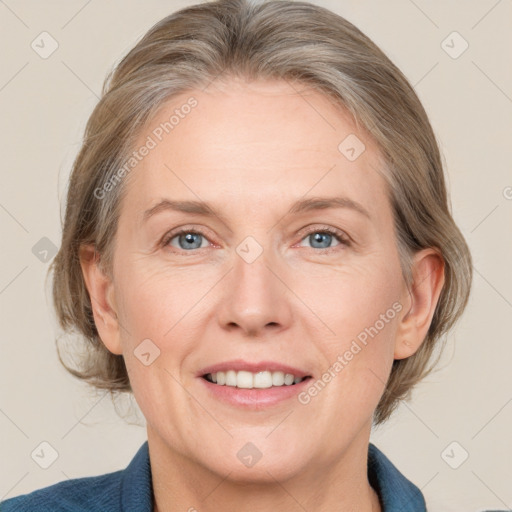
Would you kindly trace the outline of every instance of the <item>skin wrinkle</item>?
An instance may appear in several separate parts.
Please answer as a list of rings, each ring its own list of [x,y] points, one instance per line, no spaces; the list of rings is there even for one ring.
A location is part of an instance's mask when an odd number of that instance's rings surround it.
[[[418,277],[431,275],[410,295],[403,281],[394,231],[393,217],[382,176],[372,169],[378,165],[378,149],[321,94],[312,92],[307,103],[284,82],[260,82],[242,86],[234,82],[175,97],[159,110],[156,124],[192,93],[199,104],[134,170],[121,207],[114,260],[114,286],[89,267],[83,267],[88,287],[111,298],[102,305],[116,312],[128,332],[111,325],[97,328],[110,351],[124,355],[135,397],[146,419],[155,497],[159,510],[235,511],[250,508],[256,512],[276,509],[317,511],[380,510],[378,500],[367,479],[367,453],[373,413],[381,397],[394,359],[412,356],[424,339],[443,281],[426,249],[417,260]],[[273,360],[303,368],[318,379],[350,347],[351,341],[399,300],[403,308],[307,406],[293,398],[264,410],[244,411],[213,399],[196,373],[201,367],[234,358],[256,361]],[[142,213],[164,197],[180,200],[204,200],[216,205],[229,222],[229,231],[218,219],[167,212],[154,217],[142,228],[137,222]],[[347,196],[359,202],[371,213],[372,223],[348,209],[317,211],[280,220],[292,203],[303,197]],[[190,256],[157,246],[157,241],[174,227],[200,225],[214,244]],[[328,253],[310,246],[298,246],[303,228],[312,225],[337,227],[360,242]],[[364,141],[367,150],[352,163],[337,150],[338,143],[351,133]],[[249,265],[236,253],[236,247],[247,236],[253,236],[264,249],[259,258]],[[147,368],[132,353],[141,341],[149,338],[160,348],[160,356]],[[235,455],[248,442],[255,444],[264,456],[254,467],[246,468]]]

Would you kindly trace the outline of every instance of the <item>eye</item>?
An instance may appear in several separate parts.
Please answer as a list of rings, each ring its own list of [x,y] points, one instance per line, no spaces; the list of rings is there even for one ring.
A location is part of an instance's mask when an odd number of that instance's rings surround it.
[[[200,231],[189,229],[182,229],[182,230],[168,234],[162,241],[162,246],[169,246],[189,252],[192,250],[208,247],[209,243],[205,235]],[[207,245],[202,245],[204,241]]]
[[[308,240],[313,249],[332,249],[341,245],[349,246],[350,242],[347,236],[342,232],[336,229],[328,227],[318,228],[318,227],[309,230],[301,241]],[[333,239],[338,243],[332,247]]]
[[[168,233],[163,239],[161,243],[163,247],[171,246],[178,251],[190,252],[208,247],[210,243],[207,237],[201,230],[196,228],[192,229],[182,229]],[[337,247],[350,245],[350,240],[343,232],[330,227],[315,228],[309,229],[301,241],[308,240],[313,249],[323,250],[329,252]],[[333,246],[333,241],[338,242]]]

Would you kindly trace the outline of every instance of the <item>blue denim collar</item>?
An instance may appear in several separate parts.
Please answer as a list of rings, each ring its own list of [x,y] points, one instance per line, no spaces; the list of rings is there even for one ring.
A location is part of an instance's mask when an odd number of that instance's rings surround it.
[[[375,490],[379,496],[381,504],[382,512],[426,512],[426,506],[424,497],[419,488],[406,478],[376,446],[369,442],[368,461],[368,477],[370,484]]]

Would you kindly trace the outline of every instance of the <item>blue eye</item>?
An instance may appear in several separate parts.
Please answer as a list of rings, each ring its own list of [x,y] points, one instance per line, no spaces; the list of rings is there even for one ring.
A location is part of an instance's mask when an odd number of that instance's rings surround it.
[[[308,239],[313,249],[330,249],[336,247],[340,245],[349,245],[349,241],[340,231],[329,228],[324,228],[320,229],[316,228],[315,230],[311,230],[302,240]],[[338,242],[335,246],[332,246],[333,239]]]
[[[165,245],[169,245],[177,247],[171,243],[172,240],[177,239],[178,247],[176,248],[186,251],[193,249],[197,249],[202,248],[202,241],[206,241],[205,237],[202,233],[190,230],[183,230],[173,234],[165,239],[163,243]]]
[[[321,248],[319,249],[329,248],[332,242],[335,237],[331,233],[317,232],[309,235],[307,237],[314,248]],[[318,244],[320,245],[315,247],[314,244]]]

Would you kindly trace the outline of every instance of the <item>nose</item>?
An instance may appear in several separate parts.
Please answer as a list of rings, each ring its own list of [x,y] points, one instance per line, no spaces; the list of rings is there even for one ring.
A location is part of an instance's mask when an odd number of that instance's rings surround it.
[[[234,267],[223,280],[222,296],[218,311],[218,320],[223,330],[234,331],[238,330],[245,336],[251,338],[263,338],[269,335],[274,335],[288,328],[292,319],[290,299],[291,294],[284,277],[280,275],[279,268],[274,258],[270,258],[265,250],[255,261],[248,262],[237,253],[234,257]]]

